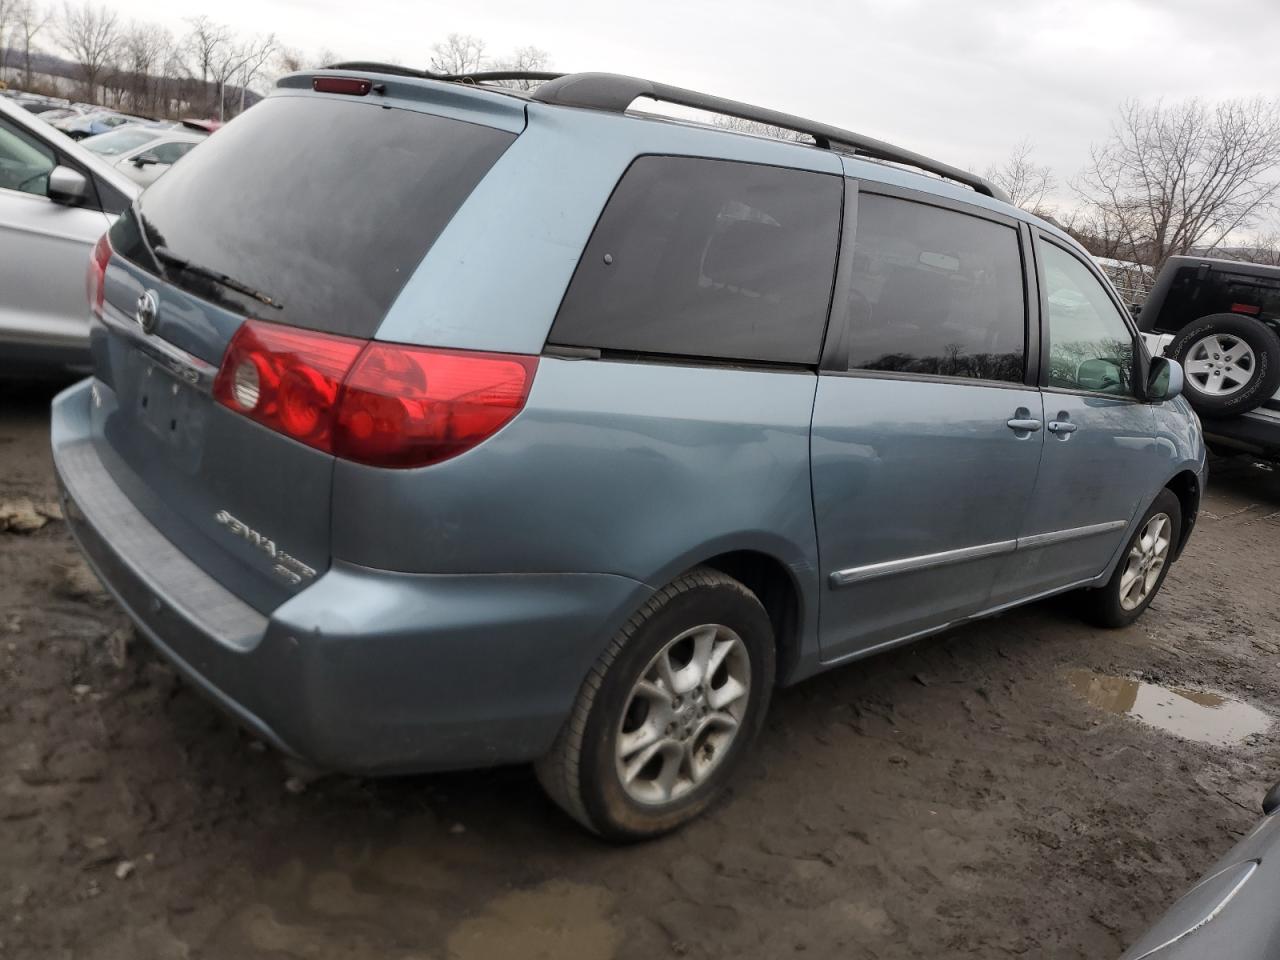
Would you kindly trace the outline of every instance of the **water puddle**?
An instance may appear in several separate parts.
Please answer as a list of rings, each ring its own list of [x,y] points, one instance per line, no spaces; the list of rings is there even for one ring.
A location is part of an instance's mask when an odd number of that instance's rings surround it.
[[[1231,746],[1268,729],[1272,721],[1270,716],[1257,708],[1221,693],[1180,687],[1170,688],[1125,677],[1099,675],[1087,670],[1069,670],[1065,675],[1071,689],[1097,708],[1130,717],[1185,739],[1218,746]]]

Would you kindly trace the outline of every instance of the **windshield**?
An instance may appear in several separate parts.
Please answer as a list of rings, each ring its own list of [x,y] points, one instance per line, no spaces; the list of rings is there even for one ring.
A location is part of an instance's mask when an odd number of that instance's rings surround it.
[[[103,156],[118,156],[154,140],[160,135],[156,131],[130,128],[114,131],[87,138],[81,142],[84,147]]]
[[[505,131],[416,111],[302,96],[276,96],[257,105],[203,143],[153,185],[111,231],[113,249],[142,267],[234,312],[312,329],[363,337],[371,337],[405,282],[461,205],[515,136]],[[189,270],[158,266],[147,246],[268,295],[278,309]]]

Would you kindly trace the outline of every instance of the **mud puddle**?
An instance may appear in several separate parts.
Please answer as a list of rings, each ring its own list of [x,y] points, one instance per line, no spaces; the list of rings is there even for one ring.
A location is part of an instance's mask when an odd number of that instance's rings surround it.
[[[1167,687],[1126,677],[1099,675],[1087,670],[1069,670],[1065,675],[1069,687],[1093,706],[1111,713],[1124,715],[1185,739],[1217,746],[1238,745],[1252,736],[1265,732],[1273,721],[1272,717],[1249,704],[1218,692],[1181,687]]]

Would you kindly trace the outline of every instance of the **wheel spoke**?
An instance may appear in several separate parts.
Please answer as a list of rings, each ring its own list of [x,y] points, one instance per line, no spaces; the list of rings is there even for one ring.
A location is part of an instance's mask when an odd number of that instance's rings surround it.
[[[620,735],[618,749],[618,756],[625,761],[638,751],[651,746],[663,738],[664,725],[651,719],[634,731],[625,732]]]
[[[691,689],[705,682],[709,676],[709,665],[712,658],[716,639],[716,630],[714,626],[709,626],[693,637],[693,655],[689,664],[681,673],[688,673],[686,689]]]
[[[1127,597],[1135,581],[1139,578],[1140,568],[1138,562],[1131,557],[1128,562],[1124,571],[1121,576],[1120,585],[1120,592],[1122,597]]]
[[[1208,360],[1203,358],[1189,359],[1186,361],[1185,372],[1190,375],[1208,375],[1211,370]]]
[[[649,680],[643,678],[636,686],[634,694],[643,696],[650,700],[660,704],[670,705],[672,698],[671,691]]]
[[[712,709],[719,711],[743,696],[748,690],[731,675],[721,687],[711,689],[708,695],[708,702]]]

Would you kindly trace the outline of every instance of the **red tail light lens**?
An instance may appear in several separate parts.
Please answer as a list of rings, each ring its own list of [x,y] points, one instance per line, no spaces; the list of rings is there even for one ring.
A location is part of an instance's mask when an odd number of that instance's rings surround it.
[[[227,347],[214,387],[214,397],[225,406],[294,439],[343,458],[375,466],[402,468],[424,466],[453,457],[487,439],[512,420],[525,404],[537,366],[537,357],[413,347],[355,340],[248,319]]]
[[[537,357],[416,348],[372,342],[360,357],[345,383],[335,434],[334,452],[339,456],[367,464],[392,467],[423,466],[453,457],[489,438],[511,420],[525,405],[537,366]]]
[[[249,319],[240,327],[228,347],[214,385],[214,398],[229,408],[305,444],[332,453],[334,413],[343,378],[365,345],[362,341],[296,329]]]
[[[102,317],[105,294],[105,272],[112,253],[112,249],[107,234],[104,233],[98,240],[93,249],[87,269],[86,280],[86,289],[87,299],[94,316]]]

